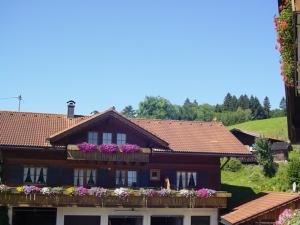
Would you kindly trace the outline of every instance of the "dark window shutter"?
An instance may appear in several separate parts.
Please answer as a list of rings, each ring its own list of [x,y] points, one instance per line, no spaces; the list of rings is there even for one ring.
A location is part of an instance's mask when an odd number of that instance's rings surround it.
[[[61,179],[60,178],[61,182],[60,181],[61,185],[68,185],[73,186],[74,184],[74,169],[72,168],[62,168]]]
[[[102,169],[98,169],[97,172],[96,176],[97,178],[96,180],[97,186],[106,188],[110,188],[114,186],[112,183],[112,181],[109,175],[109,171],[110,172],[107,168],[100,168]]]
[[[171,189],[176,189],[176,171],[174,170],[166,170],[164,174],[163,181],[163,186],[165,186],[165,179],[168,178],[169,178],[170,182]]]
[[[197,184],[196,186],[200,188],[208,188],[210,186],[209,183],[209,176],[208,172],[204,172],[205,171],[201,172],[198,172],[197,175]]]
[[[149,181],[150,177],[149,172],[148,170],[139,170],[138,172],[137,179],[138,183],[137,181],[139,187],[148,187],[149,185]]]
[[[23,183],[23,176],[24,170],[23,166],[19,165],[7,165],[4,170],[5,176],[4,176],[6,179],[6,183],[9,185],[13,185],[15,186],[24,184]]]
[[[61,176],[61,172],[62,168],[58,167],[48,167],[47,174],[47,185],[54,187],[55,186],[60,186],[61,184],[60,185]],[[63,177],[62,179],[64,179]]]

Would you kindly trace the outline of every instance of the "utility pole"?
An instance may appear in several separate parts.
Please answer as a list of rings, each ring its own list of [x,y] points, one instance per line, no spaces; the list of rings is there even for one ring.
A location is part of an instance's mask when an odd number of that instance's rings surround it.
[[[18,112],[20,112],[21,106],[21,102],[23,99],[21,95],[21,94],[15,97],[12,97],[0,98],[0,100],[13,99],[17,99],[18,101]]]

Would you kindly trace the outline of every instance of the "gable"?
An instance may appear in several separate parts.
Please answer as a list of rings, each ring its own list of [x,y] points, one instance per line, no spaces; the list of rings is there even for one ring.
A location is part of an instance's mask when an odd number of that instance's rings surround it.
[[[126,134],[127,139],[127,143],[136,144],[142,147],[147,147],[168,148],[168,143],[153,134],[145,129],[137,125],[118,113],[113,110],[110,110],[103,113],[97,114],[77,124],[58,133],[51,136],[49,140],[52,145],[58,145],[75,144],[87,141],[88,131],[98,132],[98,138],[100,145],[102,142],[102,133],[111,133],[112,137],[113,143],[116,143],[116,133],[122,133]]]

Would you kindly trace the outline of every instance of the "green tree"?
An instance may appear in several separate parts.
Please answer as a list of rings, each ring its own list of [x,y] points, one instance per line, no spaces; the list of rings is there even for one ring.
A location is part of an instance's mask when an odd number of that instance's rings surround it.
[[[121,113],[126,116],[131,118],[136,116],[136,112],[131,105],[126,106],[124,109],[123,109]]]
[[[263,166],[263,171],[265,176],[272,177],[276,174],[278,166],[275,162],[274,164],[273,157],[271,151],[271,143],[266,139],[262,137],[260,137],[255,139],[255,144],[254,142],[253,148],[256,152],[256,156],[259,164],[262,166]]]
[[[300,186],[300,158],[298,157],[296,157],[292,159],[288,164],[287,172],[288,176],[289,184],[291,185],[295,182],[299,188]]]
[[[223,110],[223,106],[218,104],[216,104],[215,108],[215,112],[222,112]]]
[[[231,111],[236,111],[238,107],[238,100],[236,96],[234,95],[233,94],[231,101]]]
[[[269,98],[266,96],[264,99],[263,103],[263,107],[265,115],[266,118],[270,118],[270,112],[271,106]]]
[[[139,103],[139,107],[137,111],[137,116],[140,117],[150,118],[165,119],[178,119],[178,114],[175,106],[171,104],[171,102],[166,99],[159,96],[156,97],[152,96],[146,96],[144,100],[145,101],[143,101]]]
[[[226,111],[233,111],[234,106],[233,108],[233,106],[232,95],[229,93],[228,92],[224,99],[223,104],[223,110]]]
[[[255,97],[251,95],[249,102],[249,106],[251,111],[252,117],[252,119],[263,119],[265,118],[265,114],[264,109],[260,103],[260,102],[257,97]]]
[[[197,107],[197,120],[206,121],[212,121],[214,117],[214,113],[215,109],[214,107],[208,104],[202,104]]]
[[[247,95],[245,94],[246,95],[241,95],[238,100],[237,106],[245,110],[245,109],[249,109],[249,99]]]
[[[198,104],[196,100],[193,101],[195,102],[191,102],[188,97],[184,103],[182,107],[181,106],[180,115],[180,119],[187,120],[195,120],[197,117],[197,112]]]
[[[283,110],[286,116],[286,100],[283,96],[280,102],[279,107],[279,108]]]

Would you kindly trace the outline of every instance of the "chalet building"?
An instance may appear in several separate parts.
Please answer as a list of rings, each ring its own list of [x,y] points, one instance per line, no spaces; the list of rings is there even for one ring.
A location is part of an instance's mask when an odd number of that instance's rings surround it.
[[[219,221],[219,208],[226,208],[227,200],[231,195],[221,190],[220,165],[220,157],[237,157],[249,154],[246,149],[221,123],[127,118],[113,109],[90,116],[79,116],[74,114],[75,102],[69,101],[67,115],[57,114],[0,111],[0,151],[2,159],[2,185],[0,185],[0,206],[8,206],[9,224],[16,225],[162,225],[217,225]]]
[[[247,156],[244,156],[240,158],[242,162],[247,163],[257,163],[255,151],[253,151],[252,146],[254,145],[256,137],[257,139],[261,135],[251,132],[240,129],[234,128],[232,130],[231,128],[231,133],[243,144],[248,148],[251,155]],[[287,142],[270,137],[265,137],[271,144],[271,151],[274,161],[284,161],[288,160],[288,157],[289,153],[292,149],[291,145]]]

